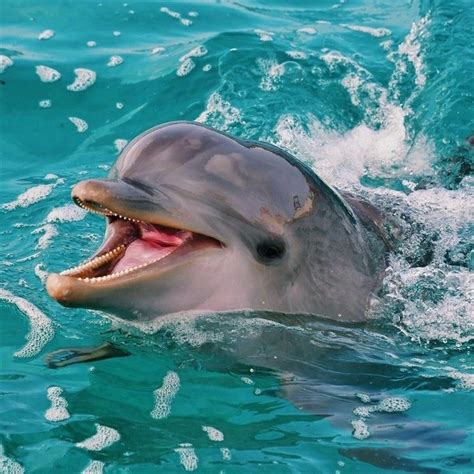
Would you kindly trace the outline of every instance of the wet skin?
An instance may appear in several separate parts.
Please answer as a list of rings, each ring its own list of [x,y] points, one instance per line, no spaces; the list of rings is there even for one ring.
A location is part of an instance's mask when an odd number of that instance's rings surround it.
[[[195,123],[178,122],[163,125],[145,132],[128,145],[112,168],[108,179],[81,181],[72,190],[73,200],[82,207],[106,215],[107,229],[104,243],[94,256],[103,258],[78,269],[48,276],[47,287],[49,294],[63,305],[105,310],[126,319],[150,320],[166,314],[190,310],[219,311],[247,309],[312,314],[343,321],[363,321],[371,295],[377,290],[385,265],[386,246],[370,213],[353,198],[345,199],[316,176],[312,170],[282,150],[264,143],[243,141]]]

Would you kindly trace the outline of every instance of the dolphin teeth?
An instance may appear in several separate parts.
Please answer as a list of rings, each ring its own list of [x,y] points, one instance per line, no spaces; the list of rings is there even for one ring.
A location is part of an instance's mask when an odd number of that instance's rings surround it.
[[[118,254],[125,249],[125,245],[121,244],[109,252],[94,258],[81,264],[61,272],[60,275],[67,276],[79,272],[97,268],[109,261],[113,259]]]

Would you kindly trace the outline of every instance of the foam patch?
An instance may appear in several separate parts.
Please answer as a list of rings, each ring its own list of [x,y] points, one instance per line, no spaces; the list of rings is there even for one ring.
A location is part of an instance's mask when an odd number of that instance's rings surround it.
[[[34,305],[25,299],[14,295],[6,290],[0,288],[0,299],[16,305],[20,311],[28,317],[30,325],[30,331],[26,337],[28,342],[20,349],[14,353],[14,357],[32,357],[39,353],[44,347],[54,336],[54,331],[52,323],[50,319]]]
[[[51,401],[51,406],[45,413],[45,418],[49,421],[56,422],[65,420],[71,417],[67,409],[68,404],[66,400],[61,396],[63,391],[60,387],[54,386],[48,388],[47,393],[47,399]]]
[[[76,443],[75,446],[79,448],[85,449],[91,451],[100,451],[110,446],[120,440],[121,437],[119,432],[112,428],[97,423],[95,424],[96,430],[96,434],[88,438],[81,442]]]
[[[181,65],[178,69],[176,73],[178,77],[179,76],[182,77],[188,75],[195,67],[196,66],[194,62],[191,58],[187,58],[187,59],[183,61]]]
[[[7,56],[3,55],[0,55],[0,74],[4,72],[6,69],[14,64],[13,60]]]
[[[8,457],[4,454],[4,447],[0,443],[0,472],[6,474],[23,474],[25,471],[22,465],[12,459]]]
[[[61,74],[56,70],[47,66],[41,65],[37,66],[36,67],[36,73],[39,77],[41,81],[47,83],[54,82],[58,81],[61,77]]]
[[[198,458],[196,454],[194,449],[190,443],[181,443],[179,448],[174,449],[179,455],[180,460],[180,464],[183,466],[186,471],[195,471],[198,467]]]
[[[106,464],[102,462],[97,460],[92,460],[81,472],[81,474],[102,474],[104,470],[105,465]]]
[[[96,79],[96,73],[95,71],[83,68],[78,68],[73,70],[76,76],[72,84],[67,86],[67,90],[76,92],[85,90],[90,87],[95,83]]]
[[[51,38],[55,35],[55,31],[50,29],[48,29],[41,32],[38,37],[38,40],[47,40]]]
[[[88,125],[86,121],[80,118],[76,117],[68,117],[69,120],[75,125],[78,132],[81,133],[85,132],[88,128]]]
[[[162,386],[158,389],[154,391],[155,404],[153,409],[150,414],[151,414],[152,418],[161,419],[168,417],[171,411],[171,404],[179,390],[180,386],[180,380],[177,373],[170,371],[164,377]]]
[[[222,432],[215,428],[210,426],[202,426],[202,430],[207,433],[208,437],[211,441],[214,441],[219,442],[224,440],[224,435]]]

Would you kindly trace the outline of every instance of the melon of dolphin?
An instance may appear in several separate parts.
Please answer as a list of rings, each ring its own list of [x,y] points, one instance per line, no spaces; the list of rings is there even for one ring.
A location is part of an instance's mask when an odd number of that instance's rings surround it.
[[[241,140],[196,123],[176,122],[162,125],[145,132],[130,143],[119,156],[107,179],[87,180],[79,183],[72,189],[72,199],[81,207],[104,216],[107,222],[104,242],[88,262],[58,274],[50,274],[46,284],[49,294],[64,306],[100,309],[127,319],[150,320],[166,314],[191,310],[215,312],[246,309],[317,315],[345,321],[360,321],[365,318],[369,300],[379,286],[385,265],[386,246],[373,212],[351,197],[345,198],[326,184],[308,167],[277,147],[259,142]]]

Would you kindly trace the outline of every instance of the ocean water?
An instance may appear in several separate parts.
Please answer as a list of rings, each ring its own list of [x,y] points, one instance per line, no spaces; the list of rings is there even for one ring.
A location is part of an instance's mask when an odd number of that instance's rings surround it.
[[[473,133],[474,8],[469,0],[422,1],[354,0],[291,1],[259,0],[182,2],[140,1],[77,1],[43,2],[4,0],[1,5],[0,53],[1,135],[0,239],[1,379],[0,471],[10,473],[146,473],[150,472],[287,473],[474,472],[474,429],[474,318],[472,307],[473,152],[469,140]],[[103,221],[72,205],[69,188],[80,179],[103,177],[125,143],[149,127],[172,120],[197,120],[238,136],[276,143],[310,165],[331,185],[366,197],[397,219],[403,232],[386,273],[381,293],[371,308],[372,321],[366,326],[340,325],[318,319],[306,324],[254,314],[186,315],[162,319],[153,326],[126,326],[107,314],[62,308],[48,297],[43,286],[47,272],[63,270],[87,258],[102,239]],[[52,370],[42,361],[48,352],[64,347],[97,345],[109,340],[130,352],[131,356]]]

